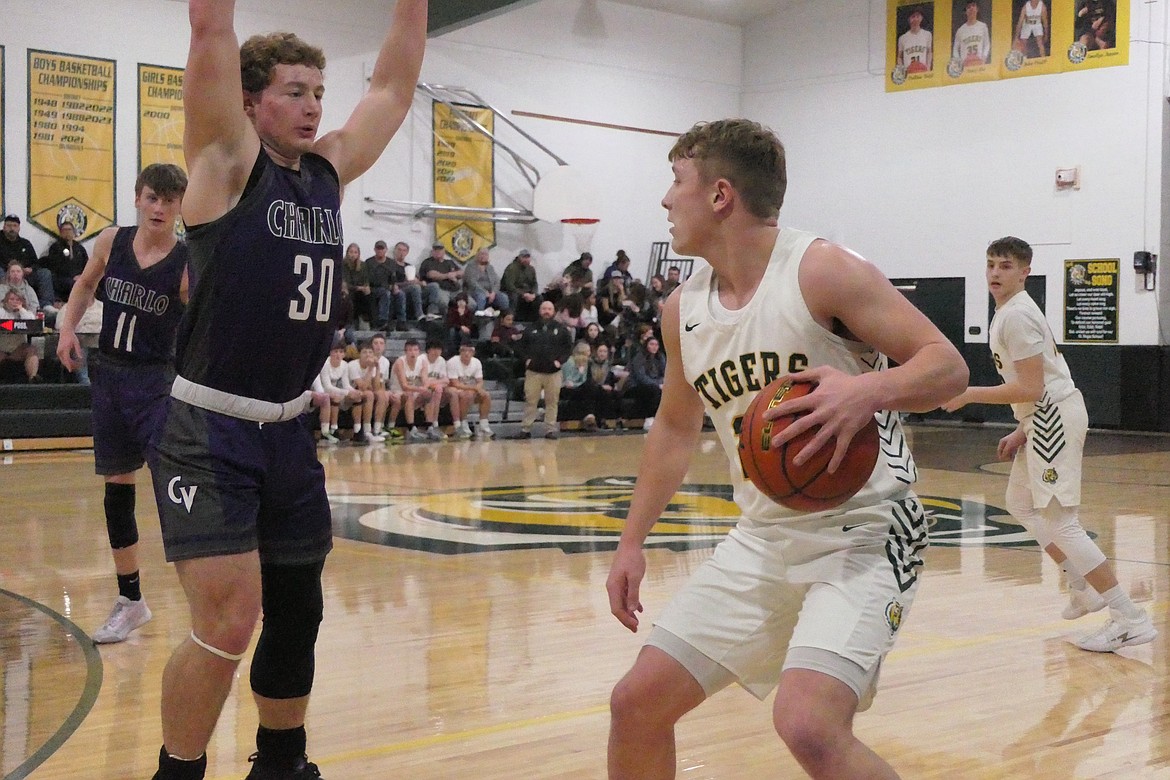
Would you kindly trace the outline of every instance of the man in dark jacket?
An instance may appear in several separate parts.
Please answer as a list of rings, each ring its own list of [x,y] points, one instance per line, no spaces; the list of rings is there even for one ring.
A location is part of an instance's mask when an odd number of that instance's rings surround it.
[[[572,351],[572,337],[568,327],[554,320],[555,306],[551,301],[543,301],[539,308],[539,320],[525,330],[520,345],[526,368],[524,389],[525,407],[518,438],[530,438],[542,390],[545,401],[545,420],[548,427],[545,438],[556,439],[559,434],[557,418],[562,375],[561,367]]]

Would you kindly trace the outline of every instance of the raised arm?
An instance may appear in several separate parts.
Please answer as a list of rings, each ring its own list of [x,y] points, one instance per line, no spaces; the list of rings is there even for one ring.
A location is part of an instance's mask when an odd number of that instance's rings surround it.
[[[182,204],[184,219],[190,224],[199,224],[218,218],[233,206],[241,194],[261,143],[244,110],[238,41],[233,26],[235,0],[189,0],[191,38],[183,88],[185,116],[184,152],[190,181]]]
[[[58,359],[70,371],[76,370],[80,364],[81,349],[75,330],[81,318],[93,302],[97,288],[104,274],[117,227],[103,229],[95,241],[94,250],[81,274],[73,286],[67,304],[64,318],[58,321],[59,338],[57,350]]]
[[[373,165],[403,122],[411,106],[422,62],[426,37],[428,0],[396,0],[391,27],[378,55],[370,80],[369,90],[360,101],[343,127],[322,137],[315,146],[315,151],[331,161],[338,173],[342,184],[353,181]]]

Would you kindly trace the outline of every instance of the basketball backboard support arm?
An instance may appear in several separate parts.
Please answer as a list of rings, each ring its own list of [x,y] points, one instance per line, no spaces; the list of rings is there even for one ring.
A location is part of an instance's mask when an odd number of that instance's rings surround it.
[[[526,181],[535,189],[541,178],[538,168],[461,109],[456,102],[481,106],[490,110],[499,119],[538,149],[553,159],[558,166],[566,166],[566,162],[470,89],[419,82],[416,86],[416,91],[441,103],[477,132],[492,140],[494,146],[507,154]],[[367,216],[390,216],[416,219],[456,217],[468,220],[528,224],[538,221],[532,210],[521,206],[517,208],[497,207],[491,208],[456,206],[431,202],[420,202],[378,198],[367,196],[363,200],[370,205],[364,212]]]

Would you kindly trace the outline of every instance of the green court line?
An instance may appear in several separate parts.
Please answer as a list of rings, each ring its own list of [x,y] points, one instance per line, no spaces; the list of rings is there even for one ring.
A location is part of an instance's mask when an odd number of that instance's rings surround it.
[[[46,615],[61,625],[76,641],[85,658],[87,670],[87,679],[79,699],[73,710],[53,735],[12,772],[4,776],[3,780],[22,780],[27,777],[63,745],[66,740],[74,733],[91,710],[96,700],[103,681],[103,667],[101,659],[93,640],[72,621],[48,607],[21,595],[0,588],[0,596],[7,596]]]

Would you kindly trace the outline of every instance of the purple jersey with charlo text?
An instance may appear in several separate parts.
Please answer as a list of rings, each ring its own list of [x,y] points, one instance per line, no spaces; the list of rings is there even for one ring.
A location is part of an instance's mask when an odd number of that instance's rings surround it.
[[[189,381],[238,396],[276,403],[291,401],[308,389],[328,356],[340,300],[342,244],[339,179],[330,162],[315,154],[303,154],[298,171],[277,166],[262,149],[239,203],[224,216],[208,224],[190,227],[187,237],[191,250],[191,303],[178,331],[177,372]]]
[[[133,249],[133,243],[138,227],[118,227],[111,247],[104,274],[95,296],[103,302],[102,326],[99,338],[100,352],[125,362],[142,363],[168,363],[174,355],[175,331],[184,310],[180,297],[182,275],[188,261],[188,249],[181,241],[160,261],[145,269],[141,267]]]

